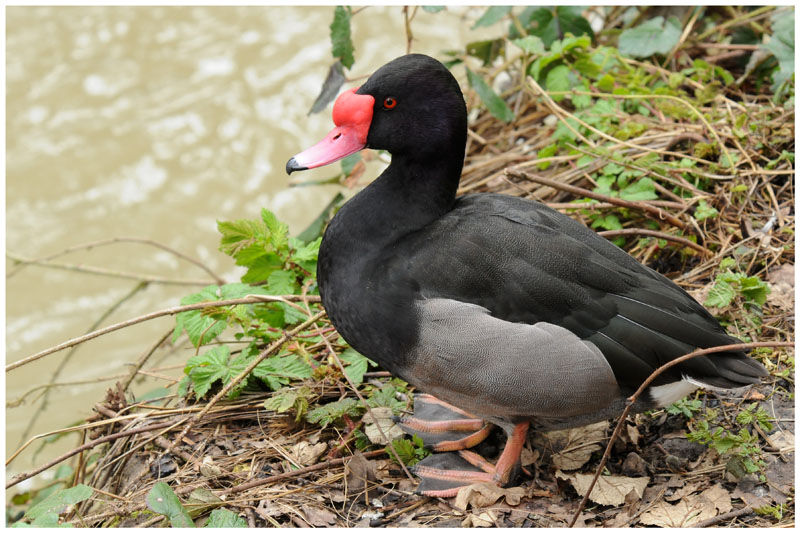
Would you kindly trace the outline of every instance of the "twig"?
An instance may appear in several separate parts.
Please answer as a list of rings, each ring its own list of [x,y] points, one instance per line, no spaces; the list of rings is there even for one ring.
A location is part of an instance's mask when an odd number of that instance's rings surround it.
[[[19,263],[72,271],[134,280],[143,282],[176,285],[188,285],[192,286],[213,284],[215,282],[211,280],[194,280],[165,278],[161,277],[114,270],[91,266],[61,263],[57,263],[26,258],[11,252],[6,253],[8,258]]]
[[[658,231],[640,228],[626,228],[628,229],[602,231],[597,233],[606,238],[613,238],[618,236],[637,235],[644,235],[661,239],[672,241],[693,249],[705,255],[710,256],[714,255],[709,250],[685,238],[672,235]]]
[[[200,261],[184,254],[166,245],[150,239],[135,237],[115,237],[113,238],[100,240],[72,246],[54,254],[33,260],[37,262],[47,262],[57,257],[81,250],[88,250],[98,247],[116,243],[129,242],[145,244],[159,248],[197,266],[206,272],[220,284],[225,284],[223,279]],[[6,277],[9,278],[18,272],[27,263],[23,263],[8,272]]]
[[[689,226],[674,216],[646,203],[629,201],[596,193],[583,188],[565,184],[545,178],[511,169],[507,169],[505,173],[510,176],[520,179],[524,179],[545,185],[577,195],[591,198],[613,204],[619,206],[644,211],[653,215],[660,220],[665,220],[669,222],[673,225],[685,230],[691,229]]]
[[[730,519],[736,518],[753,513],[754,509],[749,505],[744,508],[732,511],[704,520],[692,525],[693,528],[703,528],[715,525]]]
[[[43,357],[75,345],[123,328],[163,316],[171,315],[186,311],[208,308],[229,306],[230,305],[251,304],[265,302],[285,302],[301,300],[301,296],[296,295],[274,296],[256,295],[250,295],[242,298],[205,302],[174,307],[154,312],[127,320],[70,340],[5,366],[7,372]],[[309,301],[319,301],[319,297],[309,296]]]
[[[595,475],[568,526],[573,527],[588,501],[590,495],[601,473],[604,469],[610,454],[611,449],[619,435],[626,419],[636,401],[646,388],[662,373],[672,367],[692,358],[713,353],[729,351],[733,350],[738,351],[761,347],[790,347],[795,345],[791,342],[771,342],[758,342],[731,344],[696,350],[690,353],[677,358],[657,368],[640,386],[633,395],[628,398],[627,404],[619,418],[599,464],[596,470]]]
[[[29,472],[19,474],[13,477],[6,485],[7,489],[46,470],[51,467],[77,454],[103,443],[136,434],[164,428],[174,424],[174,422],[163,422],[123,431],[102,437],[86,443]]]
[[[304,475],[308,473],[340,465],[353,457],[345,457],[334,459],[292,471],[246,482],[222,491],[222,494],[232,494],[278,481]],[[368,459],[385,454],[385,449],[362,453],[363,457]]]
[[[211,408],[235,386],[243,379],[251,373],[261,362],[295,334],[309,326],[327,314],[324,310],[319,312],[301,324],[290,331],[286,331],[246,367],[241,373],[231,380],[209,401],[207,405],[188,422],[177,438],[174,439],[170,448],[165,450],[165,454],[170,452],[172,447],[181,441],[195,424],[201,420]]]

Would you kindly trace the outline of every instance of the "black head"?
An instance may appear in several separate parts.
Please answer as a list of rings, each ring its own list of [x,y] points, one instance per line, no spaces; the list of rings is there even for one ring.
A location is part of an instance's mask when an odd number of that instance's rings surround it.
[[[367,147],[387,150],[395,156],[413,153],[418,157],[436,156],[440,158],[445,151],[457,150],[463,154],[467,133],[467,111],[463,96],[457,81],[445,66],[437,60],[423,54],[409,54],[398,58],[381,67],[357,90],[355,94],[368,94],[374,98],[373,115],[367,138]]]
[[[428,56],[420,54],[409,54],[398,58],[381,67],[359,89],[347,91],[338,97],[333,109],[333,117],[336,127],[319,143],[290,159],[286,166],[287,172],[326,165],[366,147],[387,150],[396,158],[411,159],[424,164],[429,159],[451,159],[459,168],[463,159],[467,133],[467,114],[465,102],[457,81],[442,63]]]

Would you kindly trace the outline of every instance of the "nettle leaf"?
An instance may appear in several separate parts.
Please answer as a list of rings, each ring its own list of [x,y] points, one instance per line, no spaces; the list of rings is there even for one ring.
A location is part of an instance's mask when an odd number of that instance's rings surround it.
[[[32,506],[24,515],[25,518],[34,520],[47,514],[54,513],[56,516],[66,507],[89,499],[93,493],[93,489],[83,484],[79,484],[74,487],[56,490],[40,502]]]
[[[246,219],[231,221],[217,221],[218,230],[222,235],[219,248],[222,252],[235,258],[242,249],[252,246],[260,241],[264,242],[267,236],[265,226],[258,221]]]
[[[348,348],[338,356],[343,363],[348,363],[348,365],[345,369],[345,373],[350,380],[355,384],[359,384],[363,382],[363,378],[364,374],[367,370],[369,365],[376,366],[378,365],[373,362],[352,348]]]
[[[147,505],[152,511],[165,516],[170,520],[172,527],[194,527],[194,523],[189,514],[173,491],[166,482],[161,481],[155,484],[147,496]]]
[[[261,362],[253,371],[253,375],[265,382],[272,390],[276,390],[284,385],[288,384],[290,380],[300,380],[310,378],[312,373],[312,368],[306,361],[296,354],[291,354],[284,356],[276,356],[268,358]]]
[[[629,57],[644,58],[657,54],[664,55],[668,54],[679,41],[682,32],[680,22],[674,17],[670,17],[666,22],[662,16],[657,16],[643,23],[636,27],[625,30],[619,35],[618,48],[621,53]]]
[[[770,292],[770,289],[767,283],[755,276],[748,277],[743,277],[740,281],[740,292],[745,298],[754,302],[762,306],[766,301],[767,296]]]
[[[712,206],[709,206],[705,200],[706,199],[701,199],[698,204],[693,215],[696,220],[700,221],[704,220],[708,218],[716,218],[719,213],[717,209]]]
[[[475,29],[479,27],[488,27],[498,22],[511,12],[512,6],[490,6],[484,13],[475,23],[471,29]]]
[[[732,302],[736,295],[736,291],[728,282],[718,279],[717,279],[713,287],[709,291],[708,296],[704,304],[709,307],[725,307]]]
[[[296,263],[309,262],[315,262],[317,261],[322,238],[318,237],[310,242],[303,242],[297,239],[290,239],[290,245],[295,249],[292,253],[292,258]]]
[[[344,67],[350,69],[354,62],[354,47],[351,38],[351,26],[350,24],[351,16],[350,10],[338,5],[334,12],[334,19],[330,26],[330,35],[332,46],[332,56],[340,59]]]
[[[288,225],[278,220],[274,213],[266,209],[262,208],[261,215],[264,222],[269,232],[269,241],[276,251],[285,253],[288,252]]]
[[[641,201],[654,200],[658,198],[658,196],[655,190],[655,184],[651,178],[647,177],[643,177],[637,181],[621,189],[619,194],[620,198],[631,201]]]
[[[510,122],[515,118],[513,113],[504,100],[497,95],[488,84],[484,81],[482,77],[466,68],[469,84],[473,88],[492,115],[506,122]]]
[[[233,376],[237,375],[228,363],[230,355],[230,348],[226,345],[220,345],[212,348],[200,355],[191,357],[186,363],[184,371],[192,380],[195,392],[198,397],[203,397],[217,380],[221,380],[224,386]]]
[[[268,292],[273,295],[279,295],[294,294],[297,289],[297,277],[295,273],[287,270],[276,270],[269,275],[267,282]]]
[[[204,527],[209,528],[247,528],[248,526],[246,520],[240,517],[236,513],[226,509],[214,509],[211,513],[209,520]]]
[[[545,52],[545,47],[541,38],[534,35],[529,35],[522,38],[511,41],[517,46],[526,52],[538,55],[543,55]]]
[[[310,423],[319,424],[325,427],[330,424],[346,415],[351,416],[355,416],[360,414],[363,408],[355,398],[345,398],[338,401],[326,404],[311,410],[306,414],[306,418]]]

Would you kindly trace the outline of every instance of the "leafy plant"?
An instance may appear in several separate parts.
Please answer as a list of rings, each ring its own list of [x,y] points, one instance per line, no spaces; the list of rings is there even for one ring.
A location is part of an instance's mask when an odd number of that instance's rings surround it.
[[[667,407],[667,412],[674,415],[681,414],[688,419],[692,419],[696,413],[700,411],[702,406],[702,401],[697,399],[683,398]]]
[[[618,46],[621,53],[630,57],[645,58],[656,54],[667,55],[679,41],[682,32],[680,21],[673,16],[666,20],[660,15],[644,22],[636,27],[624,30],[620,35]]]
[[[160,481],[153,486],[147,496],[147,504],[149,509],[168,518],[173,528],[193,528],[195,525],[191,515],[171,488],[167,483]],[[204,527],[209,528],[247,528],[247,522],[232,511],[225,509],[214,509],[211,513],[209,519]]]
[[[432,453],[425,448],[422,439],[415,434],[410,438],[401,438],[393,440],[392,444],[398,455],[395,455],[392,451],[391,447],[387,446],[386,451],[390,458],[399,464],[404,464],[407,466],[413,466]]]
[[[28,522],[20,521],[13,524],[13,527],[71,527],[71,525],[65,524],[59,524],[58,517],[65,508],[89,499],[94,493],[93,489],[83,484],[79,484],[73,487],[58,489],[51,493],[41,501],[31,506],[22,518],[32,521]]]
[[[729,269],[717,275],[714,284],[710,290],[705,303],[707,306],[720,308],[728,306],[738,297],[748,304],[760,307],[766,302],[766,298],[770,291],[768,284],[756,276],[748,276],[744,273],[732,271]]]

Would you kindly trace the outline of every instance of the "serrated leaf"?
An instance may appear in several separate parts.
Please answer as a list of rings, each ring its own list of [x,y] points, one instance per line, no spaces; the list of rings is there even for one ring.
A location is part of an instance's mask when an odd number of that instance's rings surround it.
[[[341,6],[336,6],[334,13],[334,19],[330,26],[330,37],[332,45],[332,56],[340,59],[344,67],[350,69],[354,62],[354,47],[351,38],[351,28],[350,24],[351,16],[349,10]]]
[[[270,274],[267,280],[267,285],[269,293],[273,295],[279,295],[294,294],[297,289],[296,274],[293,272],[285,270],[276,270]]]
[[[620,53],[629,57],[644,58],[657,54],[667,55],[680,40],[681,30],[680,24],[671,19],[666,21],[660,15],[644,22],[638,26],[624,30],[619,36],[618,47]]]
[[[700,221],[704,220],[708,218],[715,218],[718,214],[718,210],[712,206],[709,206],[705,200],[701,199],[698,204],[693,215],[696,220]]]
[[[147,496],[147,506],[153,511],[168,517],[172,527],[194,527],[194,523],[189,514],[173,491],[166,482],[161,481],[155,484]]]
[[[277,390],[282,386],[289,383],[290,380],[299,380],[311,377],[312,370],[309,364],[304,360],[295,354],[291,354],[282,357],[276,356],[268,358],[261,362],[253,371],[253,375],[265,382],[273,390]]]
[[[724,307],[730,304],[735,297],[736,293],[733,287],[728,282],[718,279],[709,291],[708,296],[704,304],[709,307]]]
[[[327,75],[320,92],[308,113],[308,115],[320,112],[327,107],[327,105],[335,99],[339,91],[346,79],[341,61],[336,61],[330,67]]]
[[[513,40],[513,43],[524,51],[532,54],[541,55],[545,53],[545,47],[542,39],[534,35],[529,35],[522,38]]]
[[[361,407],[356,399],[352,398],[344,398],[344,399],[321,406],[311,410],[306,415],[306,419],[311,423],[319,424],[325,427],[345,415],[353,416],[360,413]]]
[[[262,219],[264,222],[269,233],[268,237],[269,241],[277,252],[286,251],[288,244],[288,225],[278,220],[274,213],[262,207],[261,213]]]
[[[198,397],[203,397],[215,382],[220,380],[225,384],[236,374],[229,365],[230,349],[226,344],[214,347],[199,355],[191,357],[186,363],[184,371],[191,379],[194,387],[195,392]]]
[[[630,201],[641,201],[654,200],[659,197],[655,191],[655,184],[651,178],[647,177],[643,177],[637,181],[621,189],[619,194],[620,198]]]
[[[302,241],[291,239],[290,241],[295,249],[292,254],[292,258],[295,262],[310,261],[316,261],[318,257],[321,240],[321,236],[309,242],[303,243]]]
[[[545,87],[547,91],[554,92],[567,91],[570,87],[570,68],[565,65],[557,65],[548,71],[545,80]],[[558,101],[563,99],[565,95],[553,95],[553,100]]]
[[[66,507],[89,499],[93,495],[93,490],[89,487],[83,484],[79,484],[74,487],[56,490],[40,502],[34,505],[25,513],[24,517],[34,520],[47,513],[55,513],[56,515]]]
[[[369,365],[376,366],[376,364],[352,348],[349,348],[339,355],[340,360],[344,363],[348,363],[345,369],[345,373],[350,380],[355,384],[359,384],[363,382],[363,378],[364,374],[367,370]]]
[[[480,98],[492,115],[506,122],[511,122],[514,118],[514,114],[508,106],[491,88],[481,77],[467,68],[467,73],[470,86],[476,91]]]
[[[488,27],[498,22],[508,14],[511,12],[512,6],[490,6],[484,13],[475,23],[472,27],[473,30],[479,27]]]
[[[247,528],[248,526],[246,520],[240,517],[235,513],[226,509],[216,509],[211,512],[209,520],[206,524],[204,528]]]
[[[253,245],[260,241],[263,242],[267,239],[266,226],[258,221],[245,219],[231,221],[218,221],[217,226],[218,230],[222,235],[219,248],[225,254],[235,257],[243,249]]]

